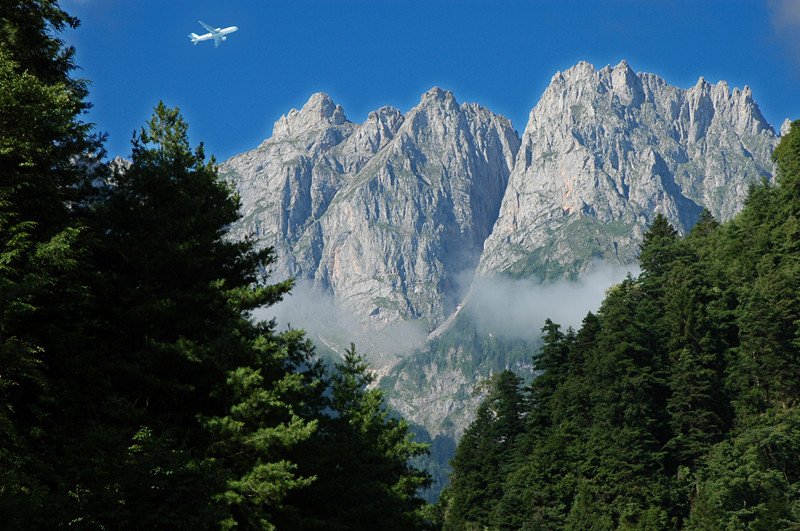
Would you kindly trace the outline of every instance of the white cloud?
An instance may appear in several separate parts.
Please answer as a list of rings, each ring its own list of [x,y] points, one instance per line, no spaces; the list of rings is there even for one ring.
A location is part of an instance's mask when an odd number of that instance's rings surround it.
[[[638,265],[617,266],[597,261],[590,272],[582,276],[578,281],[572,282],[566,280],[549,284],[534,284],[527,280],[516,280],[500,277],[495,277],[477,280],[473,287],[468,305],[479,320],[479,324],[494,332],[511,339],[531,339],[540,337],[543,324],[547,318],[561,325],[564,331],[569,325],[576,329],[580,328],[582,320],[588,312],[597,312],[608,288],[621,282],[630,271],[634,275],[638,274]]]
[[[511,339],[535,339],[541,336],[541,328],[547,318],[562,325],[564,331],[569,325],[578,330],[587,312],[598,310],[608,288],[622,281],[628,272],[638,274],[637,266],[614,266],[598,261],[578,282],[563,281],[549,284],[535,284],[527,280],[514,280],[503,277],[477,279],[472,286],[465,305],[477,320],[476,324],[485,331]],[[307,283],[300,282],[282,302],[257,312],[257,317],[263,319],[275,318],[281,327],[290,326],[303,329],[316,341],[323,341],[340,351],[352,341],[360,352],[368,354],[376,368],[395,357],[409,353],[423,344],[428,334],[421,323],[409,321],[391,324],[378,331],[364,326],[356,315],[336,304],[331,295],[322,293]]]
[[[795,28],[800,27],[800,3],[796,0],[770,0],[769,3],[770,7],[774,10],[773,16],[774,22],[778,27],[790,26]]]
[[[353,342],[359,352],[369,354],[374,366],[378,354],[393,356],[405,354],[422,345],[427,335],[423,325],[417,322],[400,322],[391,324],[377,331],[370,327],[362,326],[361,320],[353,313],[337,304],[331,295],[320,291],[307,282],[298,281],[289,295],[279,303],[256,312],[256,318],[269,320],[275,318],[281,328],[287,326],[304,329],[312,340],[324,342],[339,352]]]

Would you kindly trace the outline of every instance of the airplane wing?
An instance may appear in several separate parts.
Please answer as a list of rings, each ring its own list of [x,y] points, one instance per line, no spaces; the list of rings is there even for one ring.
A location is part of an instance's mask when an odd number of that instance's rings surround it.
[[[217,29],[210,26],[201,21],[198,20],[199,24],[200,24],[208,31],[213,35],[217,33]]]

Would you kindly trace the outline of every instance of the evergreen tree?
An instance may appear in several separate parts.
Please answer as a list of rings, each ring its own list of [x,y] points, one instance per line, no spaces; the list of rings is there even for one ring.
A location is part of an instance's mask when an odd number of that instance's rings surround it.
[[[698,461],[712,444],[720,439],[729,427],[731,416],[730,406],[724,388],[726,361],[725,355],[729,347],[731,316],[725,310],[721,290],[716,287],[709,266],[700,259],[696,250],[711,245],[710,239],[719,225],[705,209],[697,225],[693,228],[680,257],[674,263],[665,280],[665,308],[663,320],[666,330],[665,344],[670,362],[670,394],[667,405],[673,435],[668,446],[674,454],[675,462],[668,464],[682,477],[697,470]]]
[[[781,141],[774,151],[772,157],[776,165],[777,175],[777,181],[781,188],[783,204],[793,210],[795,216],[800,213],[796,208],[800,205],[800,120],[796,120],[791,123],[789,132],[781,138]]]
[[[200,148],[189,149],[187,127],[176,110],[159,105],[149,123],[134,139],[131,165],[110,173],[102,160],[101,141],[79,117],[86,108],[86,82],[70,78],[73,53],[54,35],[78,23],[51,1],[20,0],[0,6],[0,335],[0,521],[12,528],[247,528],[270,529],[294,509],[285,502],[293,492],[314,485],[313,463],[299,445],[335,441],[339,446],[320,479],[330,506],[337,502],[339,470],[369,479],[372,499],[347,498],[330,524],[350,527],[361,510],[374,510],[372,521],[403,528],[422,526],[417,490],[428,478],[407,462],[425,449],[411,440],[406,423],[390,417],[378,392],[365,388],[372,378],[353,351],[332,381],[329,397],[323,369],[301,331],[276,332],[274,323],[253,323],[251,311],[276,302],[291,288],[291,281],[269,286],[262,274],[272,259],[271,249],[255,252],[251,242],[231,241],[225,231],[238,217],[239,203]]]
[[[510,470],[511,453],[517,436],[523,432],[523,397],[519,388],[522,379],[507,370],[493,376],[489,381],[487,397],[479,406],[476,417],[462,437],[452,461],[453,471],[450,484],[445,495],[447,502],[444,529],[480,529],[489,524],[493,507],[502,494],[504,481]]]
[[[622,526],[636,526],[643,523],[644,513],[656,511],[647,518],[658,522],[666,517],[663,513],[669,486],[654,478],[663,478],[664,445],[669,435],[666,412],[667,386],[666,360],[657,340],[662,333],[654,319],[659,313],[649,293],[635,279],[629,278],[609,291],[599,313],[601,328],[598,334],[596,358],[588,362],[586,372],[594,375],[590,393],[592,424],[587,435],[584,476],[588,479],[587,490],[595,501],[594,510]]]
[[[72,354],[82,348],[80,321],[88,294],[82,278],[85,249],[82,223],[74,206],[80,202],[91,177],[84,161],[92,162],[101,154],[100,139],[90,135],[91,125],[83,122],[80,115],[87,109],[85,81],[72,78],[74,52],[57,37],[63,29],[76,27],[78,22],[60,9],[57,2],[27,0],[0,4],[0,518],[11,527],[34,521],[60,508],[45,501],[48,492],[59,487],[62,478],[56,467],[60,458],[53,449],[60,436],[52,427],[59,422],[61,401],[69,398],[57,383]]]
[[[664,285],[668,274],[676,260],[681,258],[684,248],[680,241],[677,231],[662,214],[658,214],[655,218],[652,225],[648,228],[640,245],[639,261],[641,272],[638,280],[642,287],[646,291],[648,303],[652,303],[656,311],[660,311],[663,306]]]
[[[745,210],[732,226],[733,236],[726,250],[740,260],[739,268],[745,272],[740,275],[738,322],[740,343],[736,351],[736,360],[731,369],[730,385],[737,395],[736,404],[740,415],[762,412],[774,407],[784,408],[794,404],[800,391],[798,384],[800,355],[800,296],[796,288],[800,279],[800,224],[798,217],[800,210],[800,196],[797,192],[800,180],[800,168],[796,162],[800,156],[800,127],[793,125],[789,134],[785,135],[773,155],[778,171],[776,187],[765,183],[754,190]],[[743,245],[736,245],[736,240],[744,240]]]
[[[543,345],[533,359],[534,363],[534,370],[537,375],[529,390],[531,410],[532,416],[540,416],[542,419],[530,420],[541,425],[545,420],[551,416],[550,402],[559,385],[563,383],[570,371],[575,369],[570,358],[571,344],[574,338],[572,332],[567,336],[560,331],[560,325],[553,323],[550,319],[546,319],[542,332]]]
[[[252,309],[277,302],[291,284],[265,285],[258,272],[270,261],[269,251],[254,252],[251,243],[227,240],[224,230],[238,218],[238,203],[225,183],[218,178],[213,160],[205,162],[202,146],[191,151],[187,138],[187,127],[177,111],[159,104],[147,126],[134,139],[131,165],[115,174],[99,195],[91,218],[97,243],[92,259],[98,270],[94,288],[97,297],[92,365],[102,376],[101,384],[88,385],[83,400],[91,416],[75,426],[86,433],[81,460],[74,464],[75,489],[81,492],[74,509],[76,517],[99,525],[136,528],[151,522],[155,526],[242,525],[267,529],[287,492],[311,481],[297,476],[287,454],[296,443],[310,436],[316,425],[302,405],[315,397],[314,381],[320,377],[320,367],[311,359],[311,348],[298,332],[274,333],[274,324],[253,324],[249,316]]]
[[[711,449],[707,466],[701,470],[697,496],[691,512],[691,517],[686,529],[738,529],[783,530],[797,529],[800,524],[800,511],[797,502],[800,492],[800,428],[797,409],[780,412],[776,417],[761,417],[750,422],[733,436],[717,444]]]
[[[393,530],[420,529],[425,526],[421,510],[424,503],[418,492],[430,483],[428,475],[410,464],[411,458],[427,453],[427,445],[415,442],[407,421],[395,418],[385,403],[383,392],[372,386],[375,377],[364,358],[351,343],[342,362],[336,364],[326,394],[327,414],[319,418],[319,431],[299,448],[301,470],[316,478],[312,484],[296,492],[286,500],[286,512],[278,523],[278,528],[292,528],[330,530],[381,529]]]
[[[800,434],[797,421],[800,398],[800,258],[800,162],[800,127],[794,125],[774,153],[779,178],[752,186],[743,213],[721,225],[705,210],[695,228],[682,239],[663,216],[657,216],[641,246],[642,273],[609,290],[597,316],[588,315],[577,334],[564,334],[550,321],[544,328],[544,345],[537,358],[524,430],[512,448],[494,459],[500,463],[512,462],[512,472],[490,490],[478,465],[490,451],[475,444],[491,427],[491,418],[480,408],[475,422],[459,445],[452,487],[446,499],[446,522],[501,529],[797,529],[800,521],[797,501],[800,490]],[[476,508],[494,505],[488,523]]]
[[[525,526],[536,528],[558,528],[564,525],[565,508],[572,504],[572,490],[577,479],[575,466],[570,451],[587,430],[588,402],[583,380],[584,356],[588,352],[580,349],[576,345],[583,345],[594,329],[591,324],[597,318],[589,313],[584,321],[585,332],[576,335],[571,329],[565,334],[560,331],[560,326],[547,319],[542,330],[543,346],[534,358],[535,378],[527,389],[524,432],[519,435],[511,452],[511,470],[503,489],[503,496],[492,512],[492,525],[499,529],[518,529]]]

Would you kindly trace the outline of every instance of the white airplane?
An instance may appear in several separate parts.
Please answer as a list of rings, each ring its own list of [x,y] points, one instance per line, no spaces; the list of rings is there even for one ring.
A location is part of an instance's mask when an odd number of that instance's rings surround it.
[[[233,26],[222,29],[223,28],[214,28],[200,21],[198,21],[209,33],[202,35],[198,35],[192,32],[189,36],[195,46],[198,42],[213,39],[215,43],[215,47],[219,46],[220,42],[226,40],[225,36],[238,30],[237,26]]]

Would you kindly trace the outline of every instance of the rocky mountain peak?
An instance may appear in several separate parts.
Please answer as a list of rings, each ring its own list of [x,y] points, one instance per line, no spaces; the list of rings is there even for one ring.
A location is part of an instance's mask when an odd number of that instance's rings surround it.
[[[445,101],[450,98],[454,98],[454,97],[451,91],[444,90],[437,86],[429,90],[421,96],[420,104],[426,103],[430,101]]]
[[[531,114],[497,222],[485,246],[479,272],[487,274],[499,272],[525,276],[579,275],[596,256],[620,264],[634,260],[641,236],[655,213],[664,213],[681,232],[690,229],[702,208],[707,208],[719,219],[728,219],[740,209],[750,183],[771,175],[770,154],[778,139],[756,106],[749,87],[731,92],[724,80],[713,86],[702,77],[690,89],[675,88],[653,74],[636,74],[625,61],[598,71],[585,61],[554,77]]]
[[[255,235],[263,245],[274,246],[276,257],[272,273],[279,278],[295,277],[328,294],[368,330],[405,320],[425,320],[424,329],[439,323],[456,307],[461,274],[476,267],[485,240],[494,224],[520,140],[509,121],[476,104],[459,105],[452,92],[436,87],[422,95],[420,103],[405,115],[389,105],[370,113],[363,125],[346,122],[342,111],[325,94],[315,94],[300,111],[293,110],[277,122],[274,135],[255,150],[234,157],[221,165],[221,172],[238,188],[243,204],[243,219],[233,230],[240,235]]]
[[[258,147],[220,164],[220,174],[235,186],[241,198],[243,218],[230,229],[232,238],[253,237],[259,246],[272,246],[276,255],[270,270],[275,281],[293,277],[316,304],[320,292],[330,297],[322,317],[307,307],[310,324],[322,325],[313,335],[334,348],[351,339],[371,355],[372,365],[384,371],[430,331],[472,303],[464,298],[474,277],[504,275],[531,282],[581,276],[598,260],[625,265],[635,260],[642,237],[656,213],[662,213],[681,231],[689,230],[705,206],[720,220],[731,218],[742,206],[750,183],[772,175],[770,156],[778,138],[762,116],[748,87],[731,89],[723,80],[714,85],[702,78],[687,90],[671,86],[655,74],[636,73],[626,61],[598,70],[586,61],[556,74],[529,116],[522,139],[507,119],[475,103],[459,104],[451,92],[435,87],[422,95],[419,104],[404,114],[389,105],[371,112],[363,124],[348,122],[342,109],[323,93],[314,94],[300,110],[292,110],[276,122],[273,135]],[[436,362],[428,366],[436,390],[424,389],[413,400],[446,416],[461,406],[436,397],[468,395],[478,374]],[[347,330],[323,327],[345,315]],[[427,424],[435,417],[416,418],[400,407],[408,417]],[[447,355],[461,360],[460,346]]]
[[[330,96],[324,93],[314,93],[300,111],[293,109],[286,115],[282,116],[275,124],[273,130],[273,137],[295,137],[310,130],[342,125],[346,123],[347,119],[341,106],[334,103]]]
[[[391,106],[385,106],[375,111],[371,111],[368,115],[367,122],[383,123],[391,128],[396,130],[395,124],[398,122],[402,122],[403,116],[399,110]]]
[[[425,112],[430,109],[442,109],[448,112],[458,112],[459,105],[451,91],[444,90],[438,87],[434,87],[422,95],[419,105],[410,111],[409,115],[421,112]]]
[[[791,120],[788,118],[786,118],[783,123],[780,129],[780,136],[782,137],[786,135],[790,132],[791,128]]]
[[[606,84],[610,86],[611,91],[616,97],[621,105],[630,106],[638,106],[646,100],[642,81],[638,75],[632,69],[627,62],[624,60],[608,71],[608,67],[600,71],[601,77]]]

